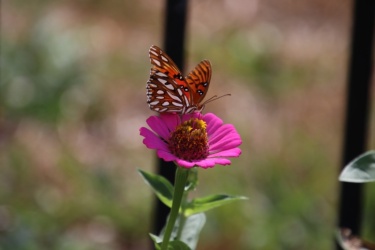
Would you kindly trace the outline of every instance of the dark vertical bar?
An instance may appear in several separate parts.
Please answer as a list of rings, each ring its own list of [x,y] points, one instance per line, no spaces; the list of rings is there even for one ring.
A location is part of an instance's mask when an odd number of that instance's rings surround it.
[[[185,33],[186,27],[187,5],[187,0],[167,0],[166,16],[165,25],[164,49],[182,71],[184,67],[184,57]]]
[[[183,55],[185,40],[186,19],[187,11],[187,0],[167,0],[166,4],[165,35],[163,48],[167,54],[171,57],[180,69],[183,70],[184,59]],[[153,233],[158,234],[164,226],[167,216],[171,210],[158,200],[156,201],[154,222]],[[166,162],[161,159],[158,159],[158,173],[164,176],[170,181],[174,184],[175,166],[173,162]]]
[[[370,88],[372,68],[373,41],[375,0],[354,0],[352,35],[351,40],[351,50],[348,79],[347,94],[345,134],[343,151],[342,166],[344,166],[360,154],[366,150],[368,129],[368,117],[370,102]],[[351,228],[354,234],[359,234],[361,226],[362,216],[362,200],[363,186],[360,184],[348,183],[342,182],[339,204],[339,217],[338,226]],[[336,249],[341,249],[338,245]]]

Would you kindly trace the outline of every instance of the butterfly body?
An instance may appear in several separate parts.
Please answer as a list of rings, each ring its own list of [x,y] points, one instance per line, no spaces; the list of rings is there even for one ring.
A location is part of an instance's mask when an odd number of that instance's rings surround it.
[[[183,114],[192,113],[196,111],[201,111],[204,107],[205,103],[202,102],[207,92],[210,82],[212,69],[210,62],[206,60],[201,61],[185,78],[181,72],[170,57],[158,47],[154,45],[150,47],[149,55],[152,66],[149,79],[146,86],[147,92],[147,102],[151,110],[161,113],[165,112]]]

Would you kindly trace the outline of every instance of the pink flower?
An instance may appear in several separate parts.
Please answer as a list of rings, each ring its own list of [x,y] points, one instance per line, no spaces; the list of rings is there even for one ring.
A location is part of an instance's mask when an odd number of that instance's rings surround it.
[[[146,121],[151,130],[142,126],[140,133],[144,138],[143,142],[148,148],[157,150],[157,156],[167,161],[175,161],[177,165],[187,168],[196,166],[204,168],[212,168],[215,164],[228,165],[231,163],[228,157],[237,157],[242,153],[238,147],[242,142],[240,137],[233,125],[229,124],[223,124],[223,121],[212,113],[203,115],[199,113],[187,114],[181,115],[165,113],[161,113],[160,116],[151,116]]]

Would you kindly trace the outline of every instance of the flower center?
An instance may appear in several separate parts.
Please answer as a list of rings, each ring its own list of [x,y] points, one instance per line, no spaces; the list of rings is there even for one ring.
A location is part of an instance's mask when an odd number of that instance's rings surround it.
[[[208,141],[206,129],[206,123],[202,120],[195,118],[190,119],[177,126],[176,130],[172,132],[169,141],[169,148],[174,155],[180,158],[188,161],[204,159],[208,156]]]

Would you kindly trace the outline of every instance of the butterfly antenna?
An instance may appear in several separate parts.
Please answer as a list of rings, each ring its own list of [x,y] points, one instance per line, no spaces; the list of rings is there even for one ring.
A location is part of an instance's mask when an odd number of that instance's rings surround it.
[[[226,95],[219,96],[215,95],[206,100],[203,104],[202,102],[202,105],[206,105],[206,104],[219,99],[226,96],[231,96],[231,94],[224,94]]]

